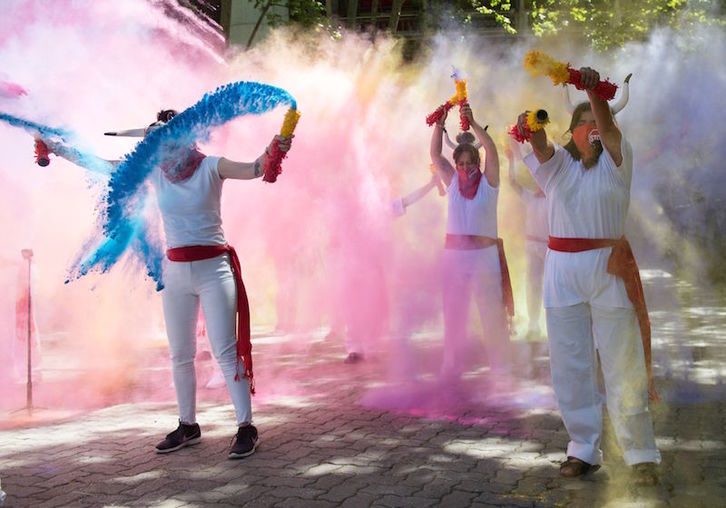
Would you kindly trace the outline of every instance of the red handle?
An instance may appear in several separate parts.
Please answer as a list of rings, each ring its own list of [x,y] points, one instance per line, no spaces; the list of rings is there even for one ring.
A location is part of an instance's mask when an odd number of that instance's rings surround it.
[[[468,131],[470,128],[470,124],[468,118],[466,118],[463,114],[462,110],[464,105],[468,105],[468,101],[464,101],[459,104],[460,122],[460,124],[462,131]]]
[[[279,141],[275,140],[270,147],[269,153],[266,153],[264,160],[264,173],[263,180],[267,182],[274,183],[282,171],[281,166],[282,160],[287,156],[287,152],[282,151],[279,145]]]
[[[41,140],[37,139],[35,142],[35,159],[37,164],[42,167],[48,166],[50,162],[49,155],[49,151],[47,145]]]
[[[600,80],[593,90],[602,100],[609,101],[614,98],[618,86],[607,80]],[[569,68],[570,77],[569,78],[568,83],[573,84],[578,90],[585,90],[582,84],[581,73],[577,69]]]

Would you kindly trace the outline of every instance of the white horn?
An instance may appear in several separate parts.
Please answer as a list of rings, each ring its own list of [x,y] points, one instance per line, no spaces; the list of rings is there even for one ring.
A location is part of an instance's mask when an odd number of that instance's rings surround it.
[[[104,135],[109,136],[132,137],[144,137],[146,129],[141,128],[139,129],[133,129],[123,130],[119,131],[105,132]]]
[[[629,83],[632,73],[630,73],[625,79],[622,87],[622,91],[620,97],[616,103],[612,107],[612,111],[614,115],[621,111],[627,104],[629,97]]]
[[[575,105],[571,101],[567,85],[563,85],[563,97],[568,112],[571,114],[573,113],[575,109]]]
[[[444,139],[448,147],[452,149],[456,149],[457,145],[458,144],[453,143],[448,135],[448,132],[444,131]]]

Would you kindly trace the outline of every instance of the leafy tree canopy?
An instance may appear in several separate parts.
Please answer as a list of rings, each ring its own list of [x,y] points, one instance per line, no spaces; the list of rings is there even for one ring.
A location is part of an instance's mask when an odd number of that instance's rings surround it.
[[[645,39],[652,30],[659,26],[672,26],[687,30],[697,30],[699,26],[714,25],[726,26],[724,0],[531,0],[524,3],[527,9],[529,25],[535,35],[540,36],[559,33],[563,31],[580,31],[596,49],[608,49],[621,46],[629,41]],[[473,9],[482,14],[492,16],[508,33],[516,33],[517,29],[512,26],[513,2],[509,0],[469,0]]]

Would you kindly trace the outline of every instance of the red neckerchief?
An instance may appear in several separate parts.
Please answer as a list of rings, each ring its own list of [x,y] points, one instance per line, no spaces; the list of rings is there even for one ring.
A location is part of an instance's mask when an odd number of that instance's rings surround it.
[[[196,171],[202,161],[206,156],[195,148],[189,152],[189,154],[185,161],[181,164],[172,159],[170,160],[166,160],[159,165],[166,179],[172,183],[178,183],[184,181],[192,176]]]
[[[457,167],[456,170],[458,177],[459,191],[464,198],[469,200],[473,199],[477,192],[481,180],[482,174],[481,170],[477,167],[477,172],[475,176],[470,178],[466,172],[467,171],[462,170]]]

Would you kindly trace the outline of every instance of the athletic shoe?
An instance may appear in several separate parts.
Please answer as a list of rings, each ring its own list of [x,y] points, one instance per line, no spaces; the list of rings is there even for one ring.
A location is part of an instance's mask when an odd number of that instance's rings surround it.
[[[240,459],[253,454],[257,446],[258,440],[258,433],[256,428],[252,425],[246,425],[238,428],[234,443],[229,451],[228,458],[231,459]]]
[[[191,424],[185,424],[180,421],[177,429],[167,435],[163,441],[156,445],[156,449],[157,453],[167,453],[175,451],[187,446],[198,444],[201,439],[201,433],[199,425],[197,423]]]

